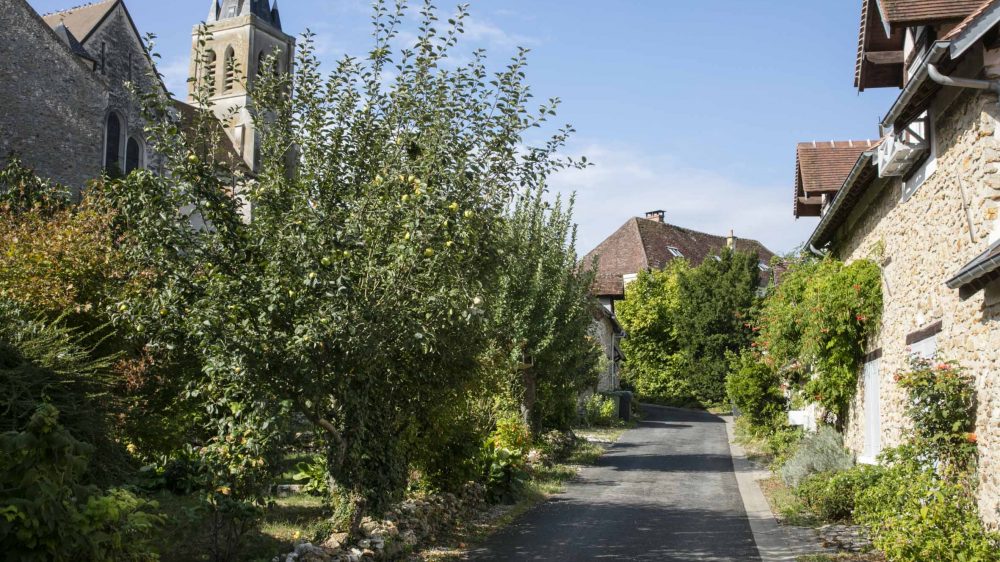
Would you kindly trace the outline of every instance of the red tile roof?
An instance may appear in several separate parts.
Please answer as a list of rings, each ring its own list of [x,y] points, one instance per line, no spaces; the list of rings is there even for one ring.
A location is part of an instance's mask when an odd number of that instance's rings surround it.
[[[841,188],[862,153],[877,146],[878,141],[863,140],[861,141],[834,141],[801,143],[797,146],[796,159],[795,195],[793,209],[796,217],[807,216],[819,216],[819,197],[823,195],[833,195]]]
[[[624,285],[623,276],[653,269],[661,269],[677,257],[669,248],[674,248],[693,265],[700,264],[703,260],[719,253],[727,244],[727,237],[708,234],[658,221],[636,217],[632,218],[585,256],[582,262],[588,266],[596,259],[598,264],[592,293],[597,296],[609,296],[619,298],[624,297]],[[769,263],[774,254],[759,242],[755,240],[735,238],[735,249],[744,252],[756,252],[762,262]]]
[[[879,0],[879,4],[884,21],[892,27],[897,27],[951,20],[962,20],[979,7],[983,0]]]
[[[76,7],[43,15],[43,19],[50,27],[55,28],[61,23],[78,39],[83,42],[116,4],[118,0],[103,0],[90,4]]]

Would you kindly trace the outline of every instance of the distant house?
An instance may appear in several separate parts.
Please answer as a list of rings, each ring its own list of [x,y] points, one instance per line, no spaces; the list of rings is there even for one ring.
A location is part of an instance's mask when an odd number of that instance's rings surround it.
[[[600,302],[605,312],[595,315],[595,333],[602,342],[611,342],[605,349],[609,364],[601,385],[618,389],[620,361],[624,358],[617,344],[625,334],[615,337],[614,330],[622,330],[615,317],[615,302],[625,298],[625,289],[629,282],[635,280],[640,272],[661,269],[674,259],[685,259],[694,265],[718,255],[724,248],[750,253],[755,252],[759,256],[762,286],[767,286],[774,274],[769,263],[775,255],[758,241],[736,238],[731,231],[728,237],[709,234],[665,223],[665,211],[659,210],[646,213],[645,218],[635,217],[629,220],[584,257],[583,263],[586,268],[596,264],[592,293]]]
[[[738,251],[757,252],[765,279],[769,279],[770,263],[773,253],[756,240],[736,238],[731,232],[728,237],[709,234],[666,223],[664,210],[647,212],[644,218],[635,217],[629,220],[584,257],[583,263],[589,266],[597,260],[596,277],[592,292],[613,315],[615,301],[624,299],[626,285],[637,277],[639,272],[663,268],[673,259],[685,259],[694,265],[719,254],[722,249],[727,247]]]
[[[870,341],[846,425],[845,442],[863,462],[873,462],[882,449],[900,444],[908,434],[907,397],[891,375],[906,368],[913,354],[955,359],[974,374],[978,401],[976,428],[980,461],[978,493],[980,511],[987,524],[1000,527],[1000,298],[1000,108],[997,97],[1000,74],[1000,0],[863,0],[855,83],[857,89],[894,88],[900,92],[881,123],[882,139],[876,143],[856,142],[798,146],[794,215],[821,217],[807,244],[844,260],[873,259],[882,266],[884,305],[881,331]]]

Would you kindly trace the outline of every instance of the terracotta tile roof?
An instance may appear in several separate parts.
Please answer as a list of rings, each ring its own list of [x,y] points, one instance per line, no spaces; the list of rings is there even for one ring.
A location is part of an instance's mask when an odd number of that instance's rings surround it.
[[[588,266],[597,258],[598,264],[592,293],[598,296],[624,297],[623,275],[632,274],[651,269],[661,269],[674,259],[682,257],[695,265],[700,264],[703,260],[719,253],[727,244],[727,237],[708,234],[658,221],[636,217],[632,218],[585,256],[582,262]],[[774,254],[759,242],[755,240],[735,238],[735,249],[744,252],[756,252],[762,262],[769,263]],[[681,256],[674,255],[670,248],[676,249]]]
[[[863,140],[861,141],[834,141],[801,143],[797,145],[796,159],[795,195],[793,209],[796,217],[807,216],[819,216],[819,198],[823,195],[832,195],[840,189],[862,153],[877,146],[878,141]]]
[[[65,25],[73,35],[84,43],[88,36],[118,2],[118,0],[103,0],[98,2],[51,13],[41,16],[50,27],[54,28],[61,24]]]
[[[983,0],[879,0],[882,15],[886,23],[893,27],[947,20],[962,20],[979,7]]]

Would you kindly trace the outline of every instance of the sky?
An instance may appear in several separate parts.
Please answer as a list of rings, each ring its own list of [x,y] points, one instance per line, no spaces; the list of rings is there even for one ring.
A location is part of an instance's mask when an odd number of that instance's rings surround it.
[[[818,218],[793,219],[792,209],[796,142],[877,137],[877,122],[899,92],[889,88],[858,93],[852,86],[861,0],[715,0],[711,2],[670,0],[469,0],[472,9],[463,48],[483,47],[501,65],[522,45],[531,49],[527,79],[538,101],[558,96],[563,101],[555,125],[572,124],[577,132],[566,149],[568,155],[586,155],[595,165],[589,169],[563,172],[551,180],[553,193],[576,194],[580,254],[590,250],[630,218],[663,208],[668,222],[701,231],[758,239],[775,252],[790,252],[807,238]],[[315,33],[318,55],[327,66],[346,54],[362,55],[370,49],[370,4],[364,0],[279,0],[284,31],[295,36],[308,29]],[[172,92],[184,92],[190,54],[192,27],[207,16],[211,0],[125,0],[141,33],[156,33],[159,68]],[[40,14],[67,8],[81,0],[28,0]],[[442,11],[451,12],[457,3],[436,1]]]

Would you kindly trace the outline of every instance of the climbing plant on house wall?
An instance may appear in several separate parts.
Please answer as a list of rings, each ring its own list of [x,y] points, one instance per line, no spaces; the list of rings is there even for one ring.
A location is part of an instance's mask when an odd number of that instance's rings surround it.
[[[809,260],[796,265],[783,276],[782,283],[764,302],[758,320],[756,345],[761,348],[772,367],[784,370],[794,382],[798,382],[807,399],[820,404],[828,413],[833,415],[838,426],[843,424],[849,401],[855,392],[859,370],[867,341],[878,328],[882,311],[881,273],[878,265],[869,260],[860,260],[847,264],[831,258],[820,260]]]

